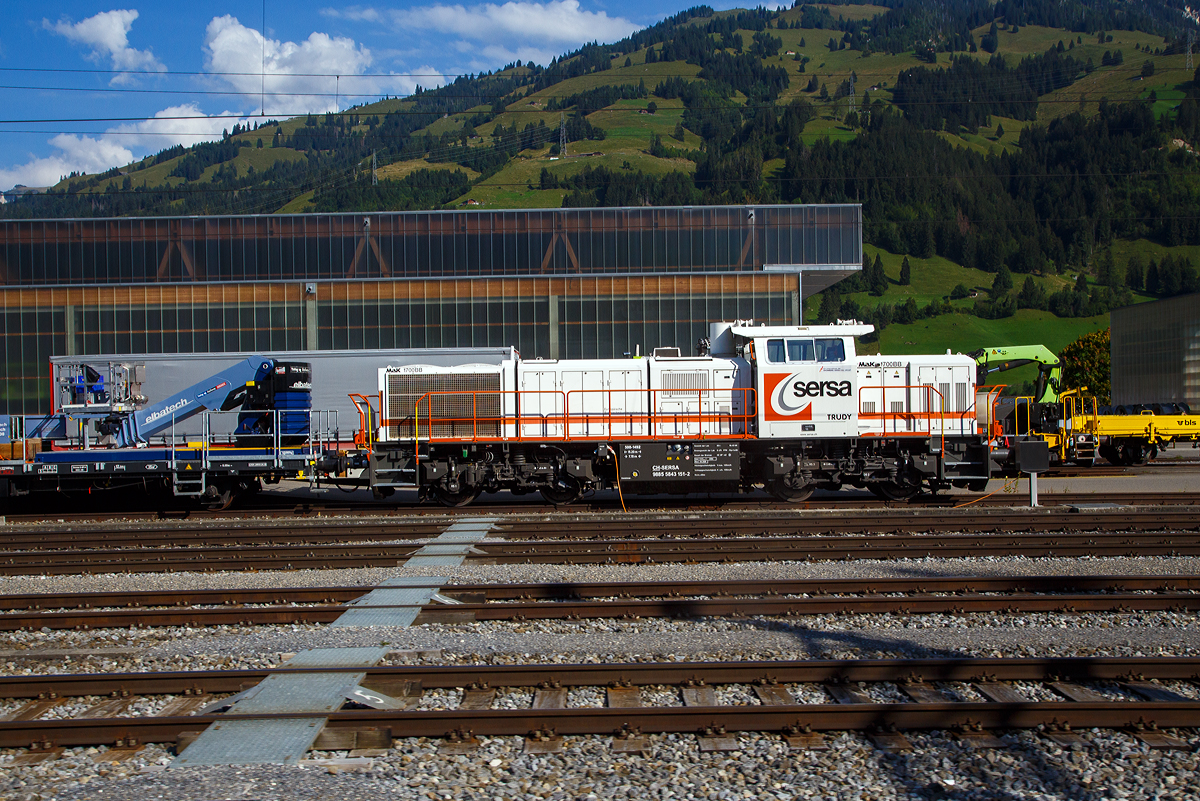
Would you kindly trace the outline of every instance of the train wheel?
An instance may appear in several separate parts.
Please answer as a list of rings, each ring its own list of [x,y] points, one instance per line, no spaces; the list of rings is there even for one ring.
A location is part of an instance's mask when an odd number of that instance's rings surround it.
[[[803,502],[811,497],[815,490],[815,485],[809,484],[798,487],[791,486],[786,483],[785,478],[781,477],[769,482],[766,486],[767,491],[780,500],[791,503]]]
[[[235,495],[233,486],[229,485],[224,485],[218,486],[212,485],[208,490],[203,497],[203,504],[205,509],[213,511],[221,511],[229,508],[234,501]]]
[[[452,492],[440,486],[433,487],[431,491],[434,498],[442,505],[448,507],[461,507],[470,504],[481,494],[482,488],[471,487],[464,485],[460,485],[460,490]]]
[[[879,498],[891,501],[908,501],[920,493],[920,486],[913,484],[903,484],[889,481],[887,482],[872,482],[868,485],[868,489]]]
[[[1113,445],[1109,444],[1104,444],[1098,447],[1100,455],[1111,464],[1118,466],[1123,464],[1121,457],[1120,449]]]
[[[553,485],[541,487],[539,491],[545,500],[557,506],[570,504],[578,500],[582,495],[583,491],[579,482],[571,478],[557,479]]]
[[[1139,443],[1124,445],[1121,450],[1121,454],[1123,463],[1129,465],[1142,465],[1146,463],[1147,459],[1147,449]]]
[[[973,492],[982,492],[986,491],[990,479],[976,479],[966,482],[966,490]]]

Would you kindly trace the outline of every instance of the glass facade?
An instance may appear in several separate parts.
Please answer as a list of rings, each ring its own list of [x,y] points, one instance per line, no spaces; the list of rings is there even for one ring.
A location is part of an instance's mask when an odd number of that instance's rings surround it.
[[[1111,339],[1110,343],[1112,398],[1114,404],[1164,403],[1185,402],[1193,409],[1200,409],[1200,293],[1114,309],[1111,314]]]
[[[0,221],[1,413],[43,413],[50,407],[49,357],[113,353],[255,352],[425,347],[515,346],[525,357],[566,358],[611,357],[661,346],[681,346],[687,353],[713,320],[751,319],[771,324],[797,323],[802,298],[861,268],[861,206],[841,205],[497,211],[149,219]]]
[[[840,266],[861,264],[861,207],[857,205],[803,206],[665,207],[497,211],[410,212],[365,214],[0,221],[0,282],[9,285],[48,285],[347,279],[373,277],[411,278],[540,275],[756,271],[767,265]]]

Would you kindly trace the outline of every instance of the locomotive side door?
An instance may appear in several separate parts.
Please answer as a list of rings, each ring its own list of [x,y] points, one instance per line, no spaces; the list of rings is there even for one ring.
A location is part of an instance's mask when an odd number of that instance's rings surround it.
[[[562,397],[558,385],[558,373],[553,370],[528,369],[523,372],[521,378],[519,411],[521,418],[521,436],[526,437],[546,438],[561,437],[564,433],[562,424],[563,404]]]
[[[632,370],[609,370],[607,401],[612,417],[612,430],[608,432],[610,436],[618,437],[645,436],[648,432],[647,408],[642,370]]]
[[[913,390],[914,408],[928,413],[929,418],[928,427],[922,426],[922,430],[939,431],[944,423],[946,433],[959,432],[963,426],[960,422],[963,413],[969,410],[969,376],[966,368],[960,365],[919,365],[917,382],[921,388]]]
[[[576,370],[562,372],[562,389],[566,397],[569,417],[569,436],[573,438],[603,437],[607,435],[606,419],[603,413],[605,399],[603,370]]]
[[[705,433],[719,435],[744,433],[742,422],[733,420],[733,416],[743,414],[743,400],[735,390],[736,384],[736,370],[732,367],[718,367],[713,370],[713,407],[710,411],[715,412],[717,416],[713,422],[707,424]]]

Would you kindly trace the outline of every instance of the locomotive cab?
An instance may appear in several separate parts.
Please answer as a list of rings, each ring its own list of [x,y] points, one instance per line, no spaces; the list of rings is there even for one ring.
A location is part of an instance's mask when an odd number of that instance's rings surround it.
[[[752,364],[754,388],[759,401],[756,422],[759,437],[764,439],[846,437],[858,436],[856,411],[858,392],[857,361],[854,338],[873,331],[873,326],[853,325],[798,327],[794,326],[760,327],[736,325],[729,328],[735,349],[740,347]]]

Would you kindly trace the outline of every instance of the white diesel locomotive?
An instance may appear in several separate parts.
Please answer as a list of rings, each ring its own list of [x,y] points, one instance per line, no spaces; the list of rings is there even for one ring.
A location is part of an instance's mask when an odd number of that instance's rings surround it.
[[[745,321],[711,324],[710,337],[697,344],[698,356],[683,355],[678,348],[659,348],[644,358],[577,360],[507,360],[498,365],[408,366],[379,369],[378,397],[355,396],[362,423],[349,465],[366,467],[369,484],[380,497],[407,486],[450,507],[469,503],[485,491],[540,492],[552,504],[570,503],[592,490],[617,487],[625,494],[753,491],[760,487],[786,501],[804,501],[816,488],[865,487],[885,498],[898,500],[955,485],[981,490],[991,474],[985,425],[988,395],[976,399],[975,361],[964,355],[856,356],[855,339],[874,327],[853,323],[825,326],[757,326]]]

